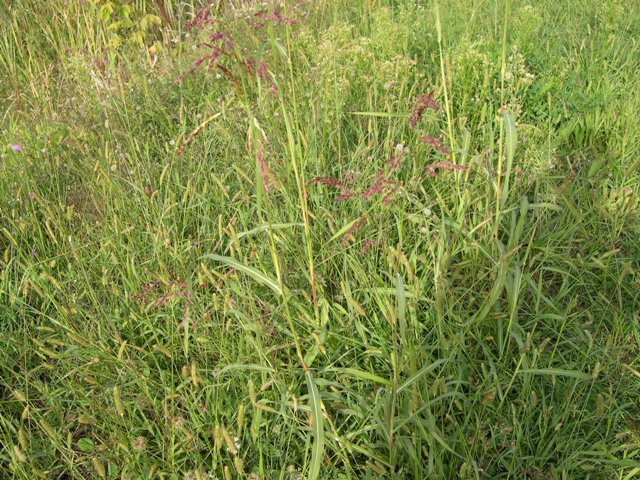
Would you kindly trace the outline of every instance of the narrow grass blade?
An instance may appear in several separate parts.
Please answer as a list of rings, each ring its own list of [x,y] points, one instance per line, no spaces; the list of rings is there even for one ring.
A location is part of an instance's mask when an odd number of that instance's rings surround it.
[[[640,467],[632,469],[626,476],[625,476],[623,480],[630,480],[640,474]]]
[[[322,411],[320,395],[316,384],[310,370],[305,373],[308,386],[312,418],[312,430],[314,438],[308,476],[306,477],[310,480],[316,480],[319,476],[321,466],[323,462],[324,452],[324,417]]]
[[[587,461],[595,462],[610,465],[614,465],[619,467],[640,468],[640,462],[632,459],[619,459],[612,456],[612,458],[602,458],[603,453],[596,451],[587,451],[585,452],[580,452],[584,455],[580,457]]]
[[[392,466],[387,459],[373,453],[362,446],[351,442],[344,437],[333,436],[332,439],[336,442],[338,442],[343,445],[349,449],[366,456],[371,459],[372,459],[388,468],[392,468]]]
[[[404,285],[401,275],[397,275],[396,290],[397,312],[399,324],[400,334],[400,338],[403,345],[406,345],[406,299]]]
[[[384,118],[406,118],[410,115],[406,113],[399,113],[377,112],[372,112],[359,111],[355,112],[351,112],[351,114],[361,116],[381,117]]]
[[[395,434],[403,429],[403,427],[411,422],[415,419],[419,419],[422,412],[428,409],[432,406],[446,399],[451,398],[459,399],[460,401],[464,401],[466,397],[459,392],[451,391],[444,394],[434,398],[429,401],[423,403],[417,410],[407,417],[403,419],[394,425],[393,433]]]
[[[426,374],[432,371],[438,367],[446,362],[446,359],[440,359],[424,367],[406,381],[397,389],[397,393],[399,393],[403,390],[410,386],[419,379]]]
[[[267,224],[259,226],[250,230],[245,231],[237,233],[236,236],[239,239],[243,237],[248,236],[265,231],[283,229],[291,227],[304,227],[304,223],[299,223],[293,222],[295,223],[289,223],[275,224],[269,225]]]
[[[285,47],[276,39],[274,37],[273,42],[274,46],[275,44],[276,49],[284,60],[289,60],[289,57]]]
[[[352,221],[343,226],[338,232],[334,234],[328,242],[329,243],[330,243],[343,236],[360,218],[360,216]]]
[[[279,295],[283,293],[280,287],[276,281],[270,277],[254,268],[245,265],[233,258],[214,254],[208,254],[201,257],[202,258],[207,258],[221,262],[235,269],[236,270],[246,274],[256,281],[270,288]]]
[[[576,378],[581,379],[589,379],[592,377],[590,375],[580,371],[555,368],[548,368],[546,369],[524,369],[517,372],[517,373],[522,374],[531,374],[542,375],[563,376]]]
[[[499,298],[503,291],[506,278],[507,267],[505,258],[501,258],[499,261],[498,269],[495,281],[488,298],[485,302],[481,310],[480,309],[472,320],[474,322],[479,322],[485,319]]]
[[[452,449],[444,439],[441,431],[431,423],[429,432],[432,437],[446,450],[457,457],[462,459],[465,458]]]
[[[514,118],[511,114],[505,112],[503,115],[503,119],[505,131],[506,157],[506,162],[504,176],[504,182],[503,187],[500,193],[501,195],[501,206],[504,207],[508,198],[510,185],[510,178],[517,141],[517,131]]]
[[[237,370],[252,370],[267,373],[274,373],[274,370],[271,368],[266,366],[255,364],[229,364],[219,370],[220,371],[214,372],[218,375],[222,375],[228,371]]]
[[[353,368],[339,368],[334,369],[332,368],[327,371],[332,371],[341,374],[350,375],[359,379],[364,380],[372,381],[372,382],[387,386],[391,386],[392,382],[391,381],[379,376],[372,373]]]

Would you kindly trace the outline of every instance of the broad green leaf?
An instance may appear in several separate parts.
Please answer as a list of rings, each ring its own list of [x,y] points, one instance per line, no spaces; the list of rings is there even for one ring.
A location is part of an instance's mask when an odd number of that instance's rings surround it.
[[[89,453],[93,452],[95,450],[95,446],[93,442],[90,438],[83,437],[78,440],[77,445],[78,449],[84,452]]]

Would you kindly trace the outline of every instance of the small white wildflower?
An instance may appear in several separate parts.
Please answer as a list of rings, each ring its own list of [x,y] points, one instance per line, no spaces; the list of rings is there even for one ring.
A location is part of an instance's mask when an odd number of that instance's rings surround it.
[[[230,191],[230,187],[231,188],[229,185],[225,185],[225,189],[228,191]]]
[[[174,139],[171,139],[169,142],[170,145],[173,146],[174,146],[176,142],[175,141]]]
[[[239,441],[238,437],[234,436],[232,438],[234,444],[235,450],[235,454],[237,454],[239,450]],[[226,447],[226,451],[231,453],[231,449],[228,447]]]
[[[118,165],[114,164],[112,165],[111,166],[111,171],[116,171],[117,167],[117,166]]]
[[[432,212],[431,208],[428,207],[423,210],[424,215],[428,217],[431,216]]]
[[[41,148],[41,153],[46,153],[46,148]]]
[[[220,79],[222,77],[220,73],[217,73],[215,76],[216,79]]]

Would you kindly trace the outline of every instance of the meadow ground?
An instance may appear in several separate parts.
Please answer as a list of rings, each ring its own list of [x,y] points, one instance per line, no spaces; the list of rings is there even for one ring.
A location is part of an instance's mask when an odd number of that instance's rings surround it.
[[[3,0],[0,5],[0,473],[2,479],[345,479],[404,478],[640,479],[640,123],[640,3],[611,0],[327,0],[268,3],[218,1],[209,11],[194,1]]]

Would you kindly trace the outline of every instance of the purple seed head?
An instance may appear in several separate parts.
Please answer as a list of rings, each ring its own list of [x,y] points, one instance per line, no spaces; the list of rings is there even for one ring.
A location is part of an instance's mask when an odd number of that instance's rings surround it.
[[[416,99],[412,112],[409,118],[409,124],[410,128],[415,129],[418,123],[422,117],[425,110],[428,109],[438,110],[439,106],[433,97],[433,91],[426,95],[419,95]]]

